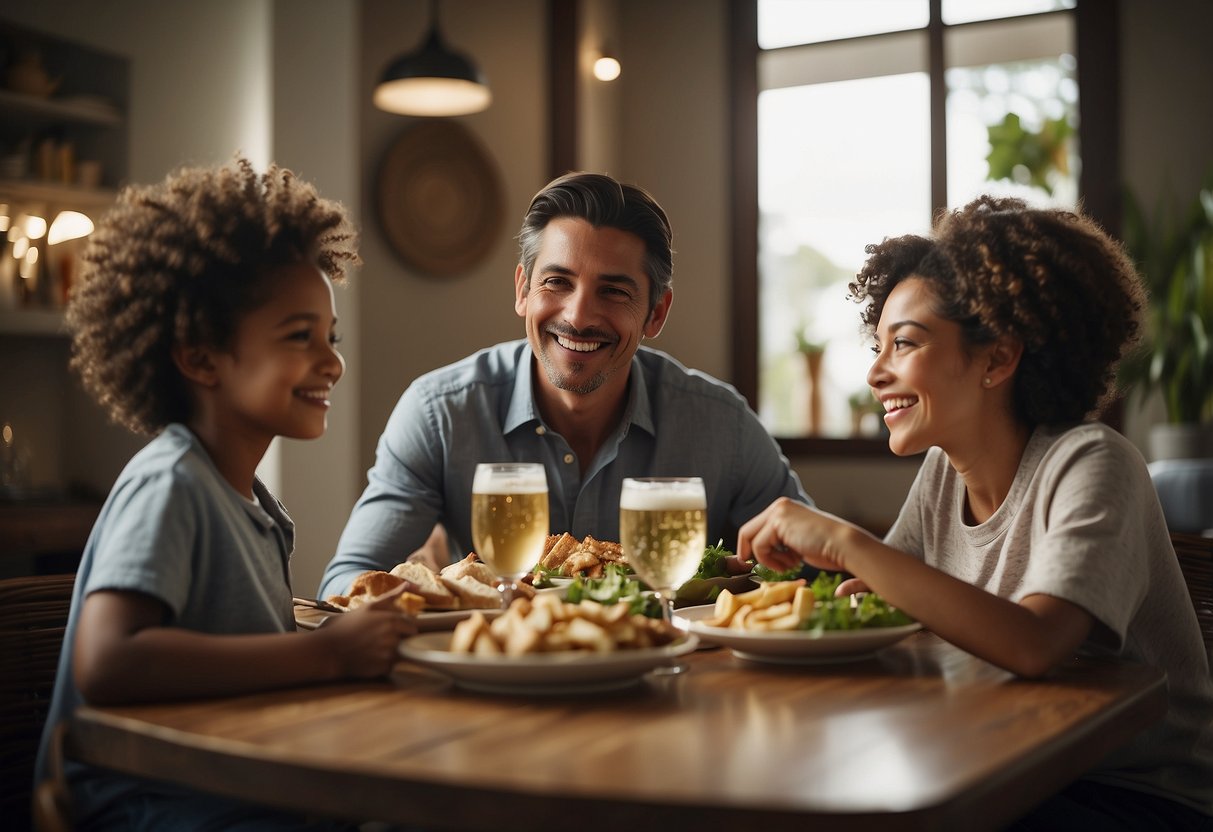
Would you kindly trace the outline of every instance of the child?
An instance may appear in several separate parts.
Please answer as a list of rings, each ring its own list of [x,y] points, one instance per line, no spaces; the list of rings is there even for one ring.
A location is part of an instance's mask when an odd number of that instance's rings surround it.
[[[340,678],[381,676],[393,665],[399,640],[415,628],[386,597],[365,610],[344,615],[312,633],[296,633],[289,576],[294,524],[254,472],[274,436],[314,439],[325,431],[330,391],[345,369],[338,351],[332,286],[357,259],[355,234],[340,205],[320,198],[314,188],[277,166],[259,176],[247,160],[213,169],[181,169],[156,186],[127,188],[92,237],[67,317],[72,336],[72,363],[87,388],[120,424],[155,437],[125,466],[101,512],[82,557],[36,778],[45,779],[50,732],[83,701],[103,705],[238,693]],[[236,828],[306,828],[302,819],[69,763],[66,770],[76,823],[86,828]]]
[[[1023,829],[1213,828],[1213,689],[1198,625],[1144,461],[1127,439],[1099,422],[1084,421],[1110,393],[1116,363],[1136,339],[1145,298],[1138,276],[1120,247],[1088,219],[1062,210],[1031,210],[1020,200],[983,197],[939,221],[931,238],[905,236],[868,247],[869,258],[851,288],[854,298],[868,304],[861,317],[877,342],[867,383],[884,406],[890,447],[897,455],[926,454],[897,522],[882,542],[845,521],[787,501],[775,503],[741,529],[738,554],[782,570],[801,562],[854,575],[839,591],[874,590],[946,640],[1015,674],[1042,676],[1080,649],[1162,667],[1168,674],[1168,716],[1025,819]]]

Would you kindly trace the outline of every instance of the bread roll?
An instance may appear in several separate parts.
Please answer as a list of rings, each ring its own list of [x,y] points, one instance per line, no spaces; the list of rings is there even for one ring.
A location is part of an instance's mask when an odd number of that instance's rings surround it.
[[[452,592],[458,596],[461,608],[466,609],[496,609],[502,607],[502,595],[494,586],[481,582],[471,575],[463,575],[453,580],[444,576],[440,579]]]
[[[395,566],[389,574],[403,581],[407,581],[411,584],[409,591],[421,596],[425,600],[427,608],[445,610],[459,608],[459,600],[455,593],[446,586],[435,572],[423,564],[415,562],[404,562]]]

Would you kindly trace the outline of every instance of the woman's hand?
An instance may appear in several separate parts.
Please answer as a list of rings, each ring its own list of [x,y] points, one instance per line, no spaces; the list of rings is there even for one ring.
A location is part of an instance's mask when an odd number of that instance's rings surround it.
[[[753,561],[749,559],[743,559],[735,554],[724,557],[724,566],[726,571],[729,576],[742,575],[750,573],[753,568]]]
[[[845,560],[848,540],[854,535],[866,533],[841,519],[786,498],[780,498],[741,527],[738,540],[738,556],[743,560],[755,557],[762,564],[777,571],[786,571],[799,565],[801,561],[820,569],[835,571],[847,571]]]
[[[863,593],[867,593],[871,591],[867,584],[862,580],[855,578],[849,578],[842,581],[835,591],[835,597],[840,597]]]
[[[386,675],[399,658],[397,650],[401,638],[417,633],[416,621],[403,615],[395,604],[396,597],[406,588],[402,585],[378,597],[373,601],[353,611],[332,617],[311,636],[326,641],[338,663],[339,677],[368,678]]]

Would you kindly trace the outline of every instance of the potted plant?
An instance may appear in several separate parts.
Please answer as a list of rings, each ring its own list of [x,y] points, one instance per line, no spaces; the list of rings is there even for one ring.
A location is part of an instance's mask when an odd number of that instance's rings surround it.
[[[1151,297],[1148,329],[1142,346],[1124,361],[1121,371],[1121,384],[1136,390],[1141,400],[1154,391],[1160,392],[1166,409],[1166,423],[1151,429],[1151,451],[1155,458],[1213,456],[1213,257],[1213,171],[1195,200],[1181,216],[1173,218],[1163,209],[1156,210],[1152,223],[1147,222],[1135,198],[1126,192],[1125,245],[1140,269]]]
[[[806,333],[806,327],[802,326],[796,334],[797,350],[805,357],[809,388],[808,435],[816,435],[821,432],[823,425],[822,365],[826,343],[810,341]]]

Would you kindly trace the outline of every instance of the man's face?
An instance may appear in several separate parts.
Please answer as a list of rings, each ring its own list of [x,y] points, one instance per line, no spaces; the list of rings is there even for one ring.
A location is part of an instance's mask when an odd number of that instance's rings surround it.
[[[649,313],[651,282],[644,270],[645,245],[638,235],[608,227],[596,228],[580,218],[563,217],[552,220],[545,228],[529,282],[520,264],[516,271],[516,313],[525,319],[528,340],[544,371],[540,387],[588,396],[599,391],[611,403],[625,395],[629,364],[643,337],[655,337],[662,329],[673,297],[669,290]]]

